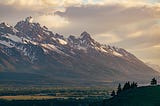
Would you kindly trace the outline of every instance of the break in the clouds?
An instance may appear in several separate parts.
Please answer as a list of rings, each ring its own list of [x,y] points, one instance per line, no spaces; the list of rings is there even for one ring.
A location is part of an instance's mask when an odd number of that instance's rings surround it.
[[[32,16],[35,18],[35,22],[39,22],[43,25],[45,25],[55,32],[57,32],[67,36],[71,34],[75,35],[79,35],[83,30],[87,31],[96,39],[100,42],[107,44],[110,44],[125,48],[133,53],[137,56],[145,61],[151,61],[160,65],[160,54],[159,56],[160,48],[160,5],[159,0],[101,0],[0,0],[0,21],[5,21],[13,25],[18,21],[28,16]]]

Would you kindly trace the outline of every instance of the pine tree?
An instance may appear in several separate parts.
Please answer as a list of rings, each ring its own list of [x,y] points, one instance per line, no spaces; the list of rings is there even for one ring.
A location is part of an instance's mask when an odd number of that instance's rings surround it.
[[[130,84],[132,85],[129,87],[133,88],[137,88],[138,84],[134,82]]]
[[[151,81],[151,85],[157,85],[157,81],[154,77]]]
[[[127,90],[131,88],[130,82],[126,82],[124,85],[123,90]]]
[[[115,96],[116,95],[114,89],[111,94],[111,96]]]
[[[122,91],[121,84],[119,83],[117,90],[117,95]]]

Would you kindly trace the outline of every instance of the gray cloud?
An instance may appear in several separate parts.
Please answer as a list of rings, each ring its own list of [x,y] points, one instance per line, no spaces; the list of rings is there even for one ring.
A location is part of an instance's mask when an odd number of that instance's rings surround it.
[[[87,6],[75,7],[68,7],[65,12],[59,12],[54,13],[57,14],[68,19],[71,23],[71,25],[64,30],[66,32],[67,30],[71,32],[73,31],[76,31],[76,29],[88,29],[91,33],[95,35],[95,34],[104,33],[111,30],[117,29],[117,28],[122,26],[123,25],[134,23],[138,23],[138,22],[150,19],[155,17],[152,13],[160,15],[158,12],[154,13],[155,12],[152,8],[144,7],[146,6],[140,7],[133,7],[127,8],[122,5],[102,5],[104,6],[96,5],[85,5]],[[76,32],[72,32],[74,33]],[[72,31],[71,30],[72,28]]]

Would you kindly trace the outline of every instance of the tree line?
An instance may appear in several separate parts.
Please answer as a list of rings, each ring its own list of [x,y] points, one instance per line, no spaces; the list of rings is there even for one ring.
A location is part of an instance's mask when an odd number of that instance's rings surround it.
[[[117,92],[115,92],[115,90],[112,91],[111,96],[115,96],[117,93],[117,95],[121,93],[123,91],[130,89],[137,88],[138,84],[135,82],[130,83],[129,81],[125,83],[123,87],[122,88],[120,82],[117,89]]]
[[[130,83],[129,81],[125,83],[123,87],[122,88],[120,82],[117,88],[117,91],[113,90],[111,93],[111,96],[119,95],[121,92],[129,89],[133,89],[138,87],[138,86],[137,82],[134,82]],[[157,85],[157,81],[156,78],[153,78],[150,83],[152,86],[155,85]]]

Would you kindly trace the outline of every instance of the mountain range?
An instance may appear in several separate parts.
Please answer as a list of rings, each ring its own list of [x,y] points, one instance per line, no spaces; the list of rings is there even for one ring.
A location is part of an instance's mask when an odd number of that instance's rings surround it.
[[[42,26],[38,23],[32,23],[33,17],[27,17],[26,19],[18,22],[14,27],[9,25],[4,22],[0,24],[0,84],[13,85],[50,85],[61,86],[66,85],[68,86],[73,85],[84,86],[103,85],[107,85],[115,83],[122,82],[127,80],[132,81],[148,82],[152,77],[159,75],[159,73],[149,67],[135,56],[124,49],[100,43],[93,39],[90,34],[85,31],[81,33],[79,37],[71,35],[67,38],[62,35],[53,32],[49,30],[46,26]]]

